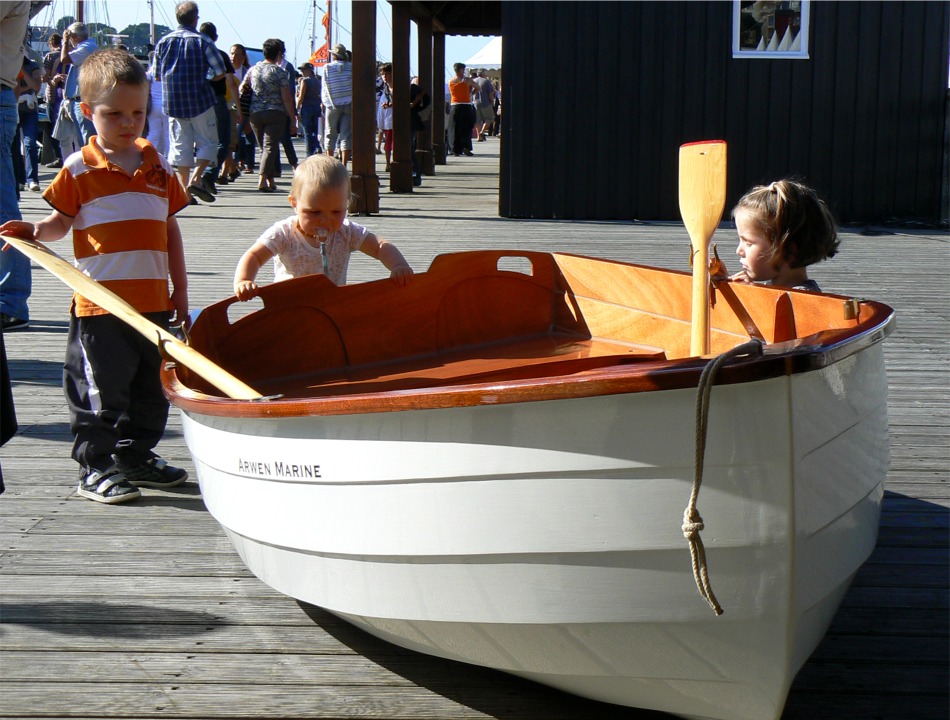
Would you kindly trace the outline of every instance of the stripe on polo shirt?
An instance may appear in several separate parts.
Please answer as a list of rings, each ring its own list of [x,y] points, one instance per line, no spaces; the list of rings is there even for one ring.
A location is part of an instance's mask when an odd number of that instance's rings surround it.
[[[172,306],[169,297],[167,280],[117,280],[115,281],[102,281],[104,286],[119,296],[134,307],[140,312],[158,312],[171,310]],[[73,298],[74,311],[77,317],[82,317],[109,314],[108,312],[79,294],[75,294]]]
[[[96,280],[102,282],[117,280],[167,280],[168,274],[167,254],[160,251],[139,250],[139,251],[116,252],[103,255],[96,255],[76,260],[76,265],[83,273]]]
[[[134,192],[125,192],[92,198],[82,206],[82,211],[75,219],[73,226],[75,230],[82,230],[102,224],[144,220],[152,220],[165,223],[168,216],[168,200],[153,194]]]
[[[82,151],[81,150],[73,153],[68,157],[64,163],[64,169],[68,170],[73,177],[77,177],[90,169],[83,160]]]

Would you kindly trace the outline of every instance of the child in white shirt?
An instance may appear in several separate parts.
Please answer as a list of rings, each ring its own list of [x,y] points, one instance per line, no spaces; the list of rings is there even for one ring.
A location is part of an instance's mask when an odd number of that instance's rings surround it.
[[[234,281],[234,291],[239,300],[246,301],[258,294],[258,287],[255,280],[260,267],[273,257],[275,262],[275,282],[311,274],[323,274],[337,285],[345,285],[350,254],[357,250],[379,260],[391,273],[391,278],[402,286],[412,281],[413,271],[395,245],[379,238],[364,227],[346,218],[350,195],[350,179],[346,166],[330,156],[317,154],[309,157],[297,166],[289,198],[296,214],[274,224],[244,253],[237,266]]]

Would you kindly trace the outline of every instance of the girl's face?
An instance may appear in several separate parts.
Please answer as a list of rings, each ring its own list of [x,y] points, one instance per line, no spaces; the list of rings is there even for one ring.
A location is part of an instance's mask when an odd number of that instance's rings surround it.
[[[340,230],[347,214],[349,195],[344,187],[324,189],[317,188],[302,192],[299,198],[291,196],[290,201],[296,212],[298,227],[306,234],[313,236],[321,230],[331,233]]]
[[[772,243],[765,234],[760,224],[754,220],[747,210],[741,208],[735,211],[735,222],[739,237],[736,253],[740,260],[743,269],[750,280],[760,282],[772,280],[777,276],[779,267],[771,257]]]
[[[242,67],[246,58],[244,53],[239,47],[233,46],[230,51],[230,58],[233,66],[237,68],[238,67]]]

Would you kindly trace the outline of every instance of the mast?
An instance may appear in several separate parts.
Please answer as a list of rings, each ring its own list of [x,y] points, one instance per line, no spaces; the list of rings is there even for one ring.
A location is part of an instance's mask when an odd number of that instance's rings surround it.
[[[150,16],[149,33],[150,43],[153,47],[156,41],[155,34],[154,11],[154,0],[149,0]]]
[[[76,5],[76,21],[81,23],[85,23],[84,16],[84,0],[77,0]]]
[[[317,7],[316,0],[313,0],[312,5],[312,18],[311,41],[311,55],[316,51],[317,47],[316,24],[316,19]]]

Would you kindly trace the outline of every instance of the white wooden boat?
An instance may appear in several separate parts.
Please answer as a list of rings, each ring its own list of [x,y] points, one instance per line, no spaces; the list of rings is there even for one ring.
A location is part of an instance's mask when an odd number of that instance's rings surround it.
[[[853,576],[874,548],[888,454],[885,376],[881,342],[892,327],[892,309],[873,301],[722,282],[714,292],[710,323],[712,356],[761,336],[764,352],[725,361],[711,391],[699,505],[709,584],[724,613],[717,616],[697,590],[682,518],[696,480],[697,385],[707,358],[689,357],[690,276],[685,273],[563,254],[484,251],[440,256],[405,289],[386,280],[338,288],[316,275],[263,288],[263,308],[230,322],[231,299],[204,309],[192,330],[192,346],[269,398],[229,400],[186,368],[168,364],[162,373],[166,393],[179,409],[206,505],[228,534],[250,570],[278,591],[324,608],[385,640],[414,650],[498,669],[586,697],[689,717],[740,720],[779,719],[792,679],[822,637]]]

